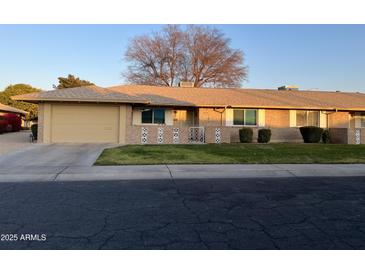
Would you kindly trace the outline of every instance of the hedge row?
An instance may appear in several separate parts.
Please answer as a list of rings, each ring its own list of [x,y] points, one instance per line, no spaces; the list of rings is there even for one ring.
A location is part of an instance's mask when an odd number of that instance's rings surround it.
[[[330,134],[329,130],[325,130],[319,127],[311,126],[306,126],[299,129],[301,133],[304,143],[318,143],[322,140],[323,143],[330,143]],[[241,143],[251,143],[253,140],[253,129],[248,127],[244,127],[239,130],[239,137]],[[266,143],[270,142],[271,136],[271,129],[258,129],[258,136],[257,143]]]
[[[239,130],[239,135],[241,144],[242,143],[251,143],[253,139],[253,130],[252,128],[244,127]],[[271,137],[271,130],[269,129],[259,129],[258,133],[258,137],[257,142],[262,143],[267,143],[270,141]]]
[[[319,143],[322,139],[322,142],[326,144],[331,142],[331,138],[329,130],[314,126],[307,126],[305,127],[301,127],[300,130],[304,143]]]

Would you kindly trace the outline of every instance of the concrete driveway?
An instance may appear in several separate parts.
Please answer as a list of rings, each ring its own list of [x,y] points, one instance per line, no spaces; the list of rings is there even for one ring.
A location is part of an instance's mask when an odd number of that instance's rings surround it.
[[[61,172],[65,171],[69,167],[77,168],[78,167],[82,168],[91,167],[104,148],[114,146],[110,144],[43,144],[31,143],[29,139],[30,131],[20,131],[22,132],[10,133],[0,135],[0,182],[9,181],[34,181],[55,180]]]
[[[92,166],[92,165],[104,148],[112,146],[107,144],[32,144],[24,148],[4,155],[0,155],[0,170],[5,169],[18,169],[20,175],[25,169],[28,170],[32,167],[35,171],[39,169],[48,169],[52,170],[55,168],[62,169],[71,166]]]
[[[16,151],[23,148],[30,146],[31,146],[30,139],[30,131],[26,130],[28,131],[24,131],[9,133],[0,134],[0,156],[10,152]]]

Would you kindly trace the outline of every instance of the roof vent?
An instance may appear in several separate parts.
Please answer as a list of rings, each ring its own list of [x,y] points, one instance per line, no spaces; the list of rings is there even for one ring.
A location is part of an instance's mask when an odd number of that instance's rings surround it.
[[[186,81],[182,81],[179,83],[179,87],[187,88],[191,88],[194,87],[194,82]]]
[[[278,87],[278,90],[283,90],[290,91],[297,90],[295,91],[299,90],[299,87],[298,86],[290,85],[286,85]]]

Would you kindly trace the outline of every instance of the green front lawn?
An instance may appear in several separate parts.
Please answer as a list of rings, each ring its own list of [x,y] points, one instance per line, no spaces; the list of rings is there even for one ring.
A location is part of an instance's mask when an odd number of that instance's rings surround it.
[[[323,144],[209,144],[205,145],[128,145],[115,148],[105,149],[96,162],[95,165],[124,165],[165,164],[230,164],[245,163],[252,164],[285,163],[365,163],[365,145],[345,145]]]

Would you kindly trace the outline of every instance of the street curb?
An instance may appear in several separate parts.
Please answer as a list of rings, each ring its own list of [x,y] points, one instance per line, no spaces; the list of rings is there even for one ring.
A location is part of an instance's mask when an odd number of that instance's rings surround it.
[[[271,178],[310,177],[365,177],[365,164],[347,165],[328,165],[290,164],[284,165],[280,164],[270,164],[266,165],[159,165],[137,166],[87,166],[53,167],[22,167],[21,175],[16,168],[9,171],[0,169],[0,182],[47,182],[52,181],[56,182],[69,181],[92,181],[155,180],[184,179],[212,179]]]

